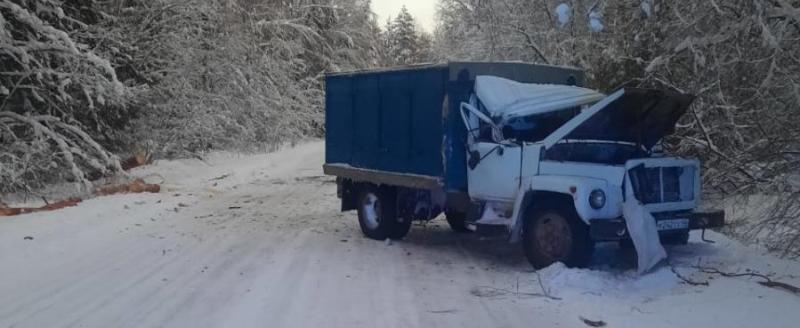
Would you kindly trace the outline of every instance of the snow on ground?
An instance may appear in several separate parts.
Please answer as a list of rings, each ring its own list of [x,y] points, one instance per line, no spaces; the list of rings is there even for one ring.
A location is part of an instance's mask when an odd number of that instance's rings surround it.
[[[526,263],[518,245],[508,245],[503,239],[451,233],[442,219],[414,227],[406,240],[388,243],[362,238],[354,213],[339,213],[334,180],[321,174],[324,144],[315,142],[265,155],[216,154],[205,160],[162,161],[132,173],[164,184],[161,194],[119,195],[91,199],[74,208],[0,219],[0,327],[374,327],[587,327],[580,318],[605,321],[609,327],[753,327],[794,327],[800,319],[800,296],[761,286],[757,279],[724,277],[700,273],[693,265],[711,266],[729,272],[759,271],[783,282],[800,285],[800,263],[780,260],[759,249],[745,247],[718,233],[707,234],[716,244],[702,243],[695,234],[690,245],[668,248],[671,263],[683,277],[695,282],[708,282],[708,286],[687,285],[666,265],[645,276],[636,276],[628,254],[611,245],[599,246],[593,266],[587,269],[569,269],[557,264],[536,273]]]

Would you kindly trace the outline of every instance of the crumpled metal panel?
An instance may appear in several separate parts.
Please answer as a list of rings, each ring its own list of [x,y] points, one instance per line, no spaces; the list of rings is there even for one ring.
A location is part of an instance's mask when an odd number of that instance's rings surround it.
[[[476,76],[475,92],[492,118],[496,119],[499,123],[506,122],[513,118],[547,113],[593,103],[605,98],[605,95],[597,91],[580,87],[567,85],[522,83],[495,76]]]

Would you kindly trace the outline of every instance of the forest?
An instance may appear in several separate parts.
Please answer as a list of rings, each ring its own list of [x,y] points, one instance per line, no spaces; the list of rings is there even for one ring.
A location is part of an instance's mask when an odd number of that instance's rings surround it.
[[[800,82],[800,0],[635,0],[437,0],[438,24],[432,33],[423,32],[405,9],[386,22],[378,21],[369,0],[0,0],[0,193],[24,192],[34,194],[44,186],[66,182],[87,190],[94,179],[122,172],[121,159],[144,152],[158,158],[192,157],[216,150],[265,151],[287,142],[324,135],[323,76],[327,72],[453,60],[521,61],[585,68],[590,87],[607,92],[626,86],[670,89],[697,95],[693,106],[664,145],[668,152],[702,159],[703,181],[708,197],[747,204],[755,194],[772,204],[769,214],[736,231],[749,240],[773,235],[765,245],[793,257],[800,255]]]

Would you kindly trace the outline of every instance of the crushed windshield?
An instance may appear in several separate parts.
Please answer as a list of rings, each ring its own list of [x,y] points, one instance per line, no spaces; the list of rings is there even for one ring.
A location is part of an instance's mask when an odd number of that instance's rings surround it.
[[[519,141],[532,142],[537,142],[542,140],[564,124],[580,113],[580,107],[574,107],[568,109],[542,114],[514,118],[509,120],[503,127],[503,134],[507,139],[511,139]]]
[[[572,141],[557,144],[547,150],[544,156],[544,160],[596,163],[604,164],[623,165],[627,161],[631,159],[647,157],[647,153],[642,148],[635,145],[627,143],[607,142]]]

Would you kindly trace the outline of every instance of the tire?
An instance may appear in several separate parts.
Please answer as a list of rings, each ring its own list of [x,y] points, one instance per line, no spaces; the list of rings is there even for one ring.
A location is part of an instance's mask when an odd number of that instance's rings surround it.
[[[377,240],[394,239],[401,239],[408,233],[411,223],[409,219],[404,222],[398,221],[397,214],[397,204],[395,194],[391,189],[372,186],[365,186],[359,193],[357,200],[357,208],[359,224],[361,229],[366,237]]]
[[[618,243],[622,260],[626,264],[635,269],[638,265],[638,254],[634,245],[632,239],[628,238],[627,239],[619,240]]]
[[[446,219],[450,227],[454,232],[461,233],[468,233],[473,232],[468,227],[466,220],[466,214],[458,212],[453,212],[449,211],[445,213]]]
[[[405,218],[398,219],[394,219],[394,224],[391,228],[389,234],[390,239],[398,240],[402,239],[407,235],[410,230],[412,224],[412,220]]]
[[[688,244],[689,235],[689,231],[684,231],[686,232],[681,232],[666,234],[660,236],[660,240],[663,245],[684,245]]]
[[[542,269],[556,262],[561,262],[570,267],[583,267],[587,265],[594,250],[594,243],[590,237],[588,226],[580,220],[574,210],[552,209],[533,210],[526,218],[522,239],[523,250],[527,259],[535,269]]]

